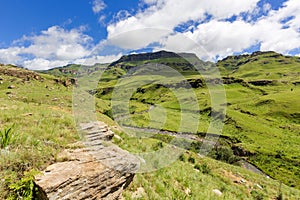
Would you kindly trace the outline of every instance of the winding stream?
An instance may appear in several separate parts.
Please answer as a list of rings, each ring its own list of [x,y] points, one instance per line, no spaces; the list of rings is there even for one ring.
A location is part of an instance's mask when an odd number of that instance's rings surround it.
[[[122,125],[123,128],[135,131],[153,133],[167,135],[169,135],[178,138],[182,138],[188,140],[196,141],[199,142],[203,142],[205,138],[201,138],[196,135],[192,133],[173,132],[172,131],[162,130],[151,128],[143,128],[131,126]],[[270,177],[254,165],[250,163],[246,160],[245,159],[240,157],[241,160],[239,162],[243,168],[244,168],[255,173],[265,176],[266,178],[270,178]],[[217,135],[210,134],[210,135],[215,136]],[[214,142],[211,143],[214,145]]]

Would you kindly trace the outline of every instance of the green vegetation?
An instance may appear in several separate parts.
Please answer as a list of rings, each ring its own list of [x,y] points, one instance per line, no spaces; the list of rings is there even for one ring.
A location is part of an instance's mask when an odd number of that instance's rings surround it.
[[[216,63],[220,70],[226,93],[226,114],[221,138],[209,154],[209,157],[202,157],[198,154],[202,145],[202,138],[209,129],[212,113],[222,113],[222,106],[213,106],[212,93],[220,91],[217,87],[208,89],[206,81],[212,80],[206,75],[200,75],[181,58],[163,58],[140,61],[120,62],[104,71],[105,65],[84,67],[90,74],[86,82],[95,81],[98,88],[81,88],[85,91],[95,95],[95,111],[98,120],[103,121],[111,126],[135,127],[138,131],[120,131],[119,127],[115,131],[121,138],[114,138],[114,142],[124,149],[134,153],[154,152],[171,145],[184,149],[178,159],[167,167],[152,172],[138,174],[123,195],[125,199],[219,199],[299,199],[300,171],[300,136],[300,106],[299,102],[300,90],[300,58],[285,56],[271,52],[248,55],[229,57]],[[0,153],[0,199],[31,199],[35,191],[32,182],[34,175],[56,160],[56,155],[70,144],[80,140],[72,112],[72,98],[73,86],[64,83],[82,73],[79,65],[72,65],[39,73],[35,73],[12,66],[0,66],[0,111],[1,148]],[[145,81],[149,76],[150,69],[134,68],[138,65],[147,65],[161,63],[181,72],[182,76],[165,69],[158,71],[150,82]],[[241,156],[270,176],[270,179],[237,166]],[[122,95],[128,95],[129,109],[124,112]],[[219,197],[211,191],[219,189],[223,194]],[[19,71],[26,74],[26,77],[18,76]],[[192,141],[186,136],[198,138]],[[129,72],[135,77],[127,78]],[[14,73],[5,73],[10,69]],[[191,88],[185,88],[188,82]],[[178,131],[182,137],[177,137]],[[84,112],[81,117],[86,117]],[[101,76],[99,81],[99,70]]]
[[[217,63],[224,83],[227,105],[225,124],[222,134],[226,139],[224,146],[214,150],[210,153],[211,157],[230,163],[235,163],[240,159],[235,155],[246,157],[252,163],[271,177],[281,181],[290,186],[299,188],[300,182],[299,152],[300,146],[299,130],[300,110],[299,98],[300,94],[300,59],[296,57],[285,56],[272,52],[256,52],[251,55],[231,56]],[[121,88],[132,92],[129,103],[129,112],[126,117],[117,118],[120,115],[124,115],[124,111],[107,103],[105,112],[109,117],[118,119],[118,123],[122,125],[178,132],[190,132],[195,135],[204,136],[208,129],[211,118],[212,106],[211,92],[218,91],[207,87],[205,83],[210,77],[202,76],[196,73],[193,68],[182,69],[187,64],[173,64],[186,62],[179,58],[163,58],[146,61],[141,61],[120,62],[109,69],[119,69],[123,74],[135,69],[133,74],[123,78],[115,76],[108,70],[103,74],[110,79],[99,80],[99,89],[96,93],[97,97],[108,102],[115,99],[113,87]],[[180,76],[170,73],[163,67],[158,77],[153,79],[151,83],[144,83],[137,87],[132,82],[143,83],[147,71],[154,71],[155,63],[162,63],[181,72],[193,88],[189,90],[185,89],[185,84]],[[184,145],[185,141],[177,145],[196,152],[200,150],[195,143]],[[147,69],[136,67],[139,65],[145,65]],[[238,147],[235,152],[229,148]],[[197,106],[193,103],[196,97]],[[129,90],[135,86],[135,91]],[[121,94],[121,89],[117,90]],[[112,110],[116,112],[114,116]],[[163,80],[163,84],[159,81]]]
[[[14,137],[13,133],[12,128],[6,128],[2,131],[0,131],[0,146],[1,148],[5,148],[9,146],[12,142],[14,138],[12,137]]]
[[[31,78],[31,72],[22,69],[17,71],[13,71],[13,75],[0,74],[3,84],[0,84],[0,122],[1,138],[0,161],[0,199],[7,199],[10,195],[12,199],[30,196],[32,175],[31,170],[41,170],[56,160],[56,154],[63,150],[67,145],[76,141],[79,139],[72,114],[72,106],[71,102],[72,98],[72,89],[55,82],[56,77],[40,74],[40,79]],[[12,67],[1,66],[2,69],[12,68],[10,70],[16,70]],[[9,148],[1,149],[6,146]]]

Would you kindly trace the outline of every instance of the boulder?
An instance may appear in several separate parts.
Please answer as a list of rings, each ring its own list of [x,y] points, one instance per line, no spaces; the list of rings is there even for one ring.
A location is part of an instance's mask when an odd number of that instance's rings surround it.
[[[17,87],[14,85],[10,85],[9,84],[8,89],[15,89]]]
[[[58,162],[51,165],[46,168],[43,173],[35,177],[35,183],[39,189],[38,199],[44,200],[65,199],[79,199],[120,199],[123,189],[129,185],[133,178],[135,173],[139,168],[139,160],[127,152],[112,144],[110,141],[113,136],[113,132],[109,129],[107,125],[101,122],[92,122],[80,124],[80,132],[83,140],[81,145],[75,145],[80,148],[71,148],[66,150],[59,155],[57,160],[61,160],[63,162]]]
[[[212,192],[218,196],[222,196],[222,192],[221,191],[217,189],[213,189]]]

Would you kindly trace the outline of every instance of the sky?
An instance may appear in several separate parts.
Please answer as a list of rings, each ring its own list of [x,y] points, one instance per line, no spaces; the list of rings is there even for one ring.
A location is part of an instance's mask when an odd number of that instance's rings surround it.
[[[230,55],[250,53],[257,51],[275,51],[283,54],[300,56],[300,0],[181,0],[25,0],[0,0],[0,63],[16,65],[35,70],[44,70],[73,63],[91,65],[97,63],[104,63],[111,62],[126,54],[164,50],[179,52],[192,52],[204,60],[216,61]]]

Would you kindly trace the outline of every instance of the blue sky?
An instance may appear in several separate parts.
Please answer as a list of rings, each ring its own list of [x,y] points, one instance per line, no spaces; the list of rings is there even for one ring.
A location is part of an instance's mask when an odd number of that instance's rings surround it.
[[[300,0],[249,0],[245,1],[235,0],[130,0],[123,1],[117,0],[21,0],[0,0],[1,11],[0,16],[0,63],[11,63],[31,69],[47,69],[73,63],[91,64],[102,62],[111,62],[124,54],[137,52],[154,51],[163,49],[178,52],[194,52],[202,59],[215,60],[220,59],[232,54],[249,53],[258,50],[266,51],[270,50],[285,54],[300,56]]]

